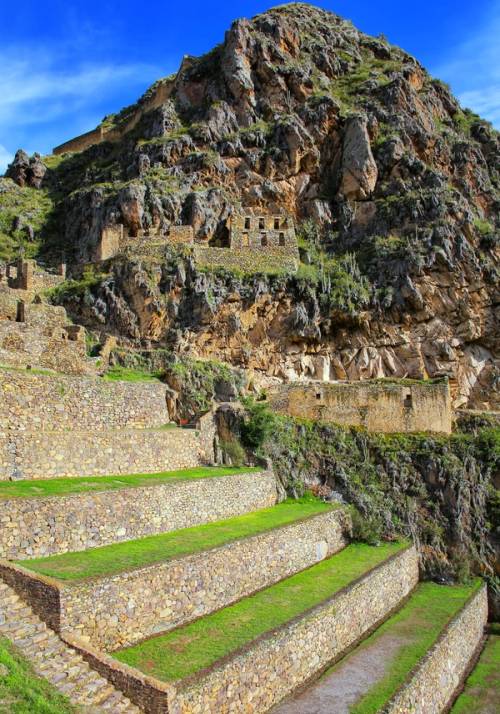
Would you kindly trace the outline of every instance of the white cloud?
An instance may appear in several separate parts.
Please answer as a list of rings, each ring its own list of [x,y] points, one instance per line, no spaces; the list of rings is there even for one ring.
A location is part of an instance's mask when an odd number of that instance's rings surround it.
[[[134,98],[153,81],[167,72],[146,63],[128,63],[115,64],[111,62],[95,63],[82,62],[65,48],[57,52],[48,52],[42,48],[31,48],[29,60],[19,46],[0,50],[0,140],[3,144],[4,153],[1,157],[0,170],[7,157],[19,147],[29,145],[42,152],[50,151],[52,146],[65,140],[76,134],[93,128],[104,113],[101,108],[109,105],[109,112],[118,111],[124,103],[121,97],[130,95],[132,89]]]
[[[13,156],[4,146],[0,144],[0,176],[4,174],[7,167],[9,163],[11,163]]]
[[[143,64],[119,65],[81,65],[73,70],[57,68],[49,58],[35,63],[14,59],[0,52],[0,64],[2,71],[0,78],[0,125],[5,124],[15,119],[18,124],[24,125],[50,121],[68,112],[92,102],[104,93],[115,90],[126,82],[148,81],[155,76],[155,71],[151,66]]]
[[[467,41],[451,49],[447,60],[433,70],[434,76],[449,82],[464,107],[468,107],[493,123],[498,129],[500,126],[500,0],[493,0],[488,16],[484,18],[478,30],[474,31]]]

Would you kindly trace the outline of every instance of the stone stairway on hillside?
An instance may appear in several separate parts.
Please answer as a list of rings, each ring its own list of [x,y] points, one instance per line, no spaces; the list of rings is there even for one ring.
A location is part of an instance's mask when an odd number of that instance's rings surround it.
[[[0,634],[8,638],[15,646],[31,663],[36,673],[49,681],[59,691],[70,699],[74,704],[94,712],[102,712],[129,713],[140,712],[139,708],[131,703],[125,696],[89,666],[82,656],[62,641],[7,584],[0,582]]]

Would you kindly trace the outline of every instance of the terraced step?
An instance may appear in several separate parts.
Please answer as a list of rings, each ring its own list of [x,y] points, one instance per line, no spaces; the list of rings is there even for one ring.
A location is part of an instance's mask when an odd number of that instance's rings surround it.
[[[240,469],[208,467],[173,472],[79,479],[56,479],[48,481],[0,483],[0,558],[23,559],[86,549],[215,521],[274,505],[276,498],[276,485],[273,473],[247,467]]]
[[[211,612],[312,565],[345,547],[350,529],[350,519],[344,510],[311,498],[290,500],[273,507],[223,521],[86,551],[21,562],[25,567],[3,564],[3,576],[31,595],[30,600],[34,605],[48,603],[46,611],[39,613],[56,627],[88,638],[93,645],[107,650],[133,643],[160,631],[164,631]]]
[[[202,461],[200,434],[194,429],[171,428],[169,424],[162,428],[113,429],[96,431],[78,429],[76,421],[72,430],[51,431],[9,432],[6,436],[0,437],[0,483],[15,475],[17,479],[38,480],[68,478],[80,478],[82,473],[95,476],[111,474],[128,474],[135,470],[150,473],[167,470],[174,470],[197,467]]]
[[[122,663],[124,690],[132,698],[139,682],[146,692],[151,711],[169,710],[169,714],[184,712],[223,713],[234,711],[264,712],[319,672],[388,616],[412,590],[418,581],[418,561],[415,549],[404,544],[390,543],[376,548],[359,544],[350,545],[336,555],[236,603],[168,633],[157,636],[113,654],[115,660]]]
[[[0,636],[6,637],[29,662],[35,673],[49,682],[75,705],[87,708],[93,712],[110,711],[117,713],[137,713],[141,710],[131,702],[90,667],[80,654],[63,643],[55,633],[51,630],[25,605],[23,618],[19,619],[19,609],[16,605],[23,602],[7,584],[0,582]]]
[[[311,687],[291,700],[273,709],[273,714],[321,714],[327,710],[339,714],[368,714],[418,711],[432,714],[442,712],[448,705],[481,639],[486,616],[484,588],[478,582],[471,586],[444,586],[431,583],[422,583],[399,612],[388,620],[352,652],[326,673]]]
[[[484,647],[476,665],[465,683],[464,688],[451,710],[451,714],[497,714],[500,710],[500,623],[493,623]]]

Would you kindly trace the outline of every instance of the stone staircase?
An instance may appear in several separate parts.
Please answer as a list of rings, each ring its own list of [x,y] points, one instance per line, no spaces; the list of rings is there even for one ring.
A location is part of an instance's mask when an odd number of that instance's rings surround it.
[[[0,634],[8,638],[31,663],[36,673],[47,680],[60,692],[85,711],[94,712],[135,713],[141,710],[134,705],[119,691],[89,666],[82,656],[63,642],[6,583],[0,582]]]

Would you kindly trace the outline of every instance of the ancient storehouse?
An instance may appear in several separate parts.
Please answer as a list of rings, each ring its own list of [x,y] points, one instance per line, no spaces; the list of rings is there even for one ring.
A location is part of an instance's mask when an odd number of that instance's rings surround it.
[[[436,432],[451,433],[451,402],[448,382],[396,383],[371,381],[353,383],[298,382],[286,384],[272,392],[269,397],[270,405],[275,411],[293,416],[333,422],[344,425],[361,426],[370,431],[379,432]]]

